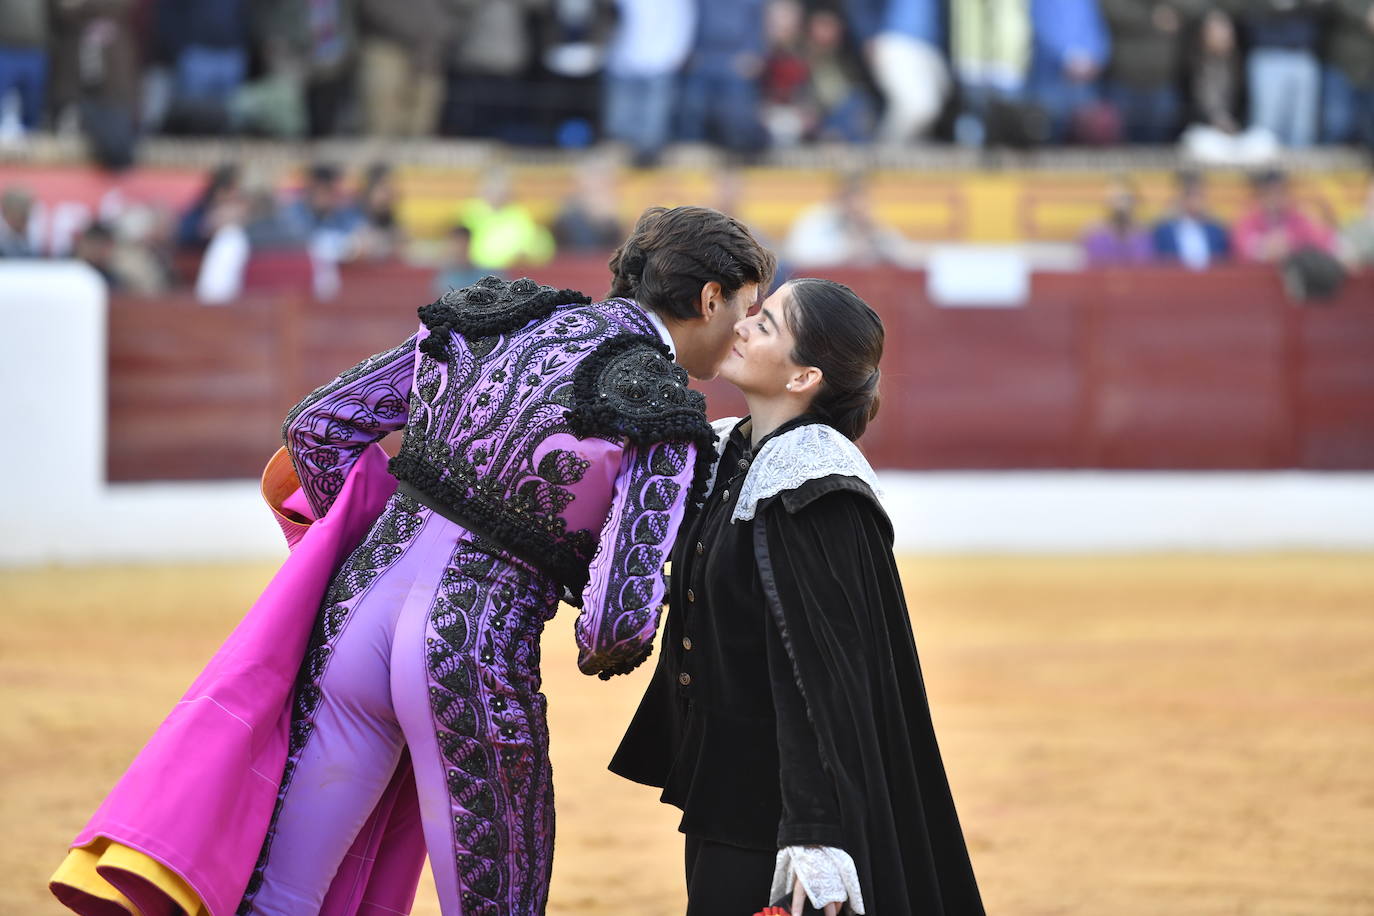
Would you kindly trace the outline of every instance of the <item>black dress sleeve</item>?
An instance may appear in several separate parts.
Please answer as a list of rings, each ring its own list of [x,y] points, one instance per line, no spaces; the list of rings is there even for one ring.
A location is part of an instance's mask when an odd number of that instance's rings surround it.
[[[905,914],[981,914],[983,909],[936,740],[899,576],[893,555],[891,525],[869,488],[855,478],[831,477],[809,483],[760,506],[755,523],[755,552],[768,609],[790,669],[795,693],[778,689],[779,738],[798,743],[779,748],[793,762],[782,765],[785,799],[779,840],[807,839],[803,824],[808,813],[839,820],[839,834],[818,830],[811,841],[844,849],[854,858],[869,911],[894,916]],[[820,778],[801,759],[810,751],[833,795],[833,802],[815,789]],[[801,702],[810,730],[799,728],[793,698]]]
[[[769,675],[775,704],[782,812],[778,829],[777,844],[779,848],[796,845],[819,845],[843,848],[844,840],[834,784],[822,766],[816,734],[810,721],[777,625],[769,620],[765,637]]]

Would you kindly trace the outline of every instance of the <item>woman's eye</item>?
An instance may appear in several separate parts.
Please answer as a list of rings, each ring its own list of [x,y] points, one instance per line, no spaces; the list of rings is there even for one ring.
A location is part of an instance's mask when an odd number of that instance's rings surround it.
[[[756,325],[759,331],[766,334],[766,327],[764,323],[760,321]]]

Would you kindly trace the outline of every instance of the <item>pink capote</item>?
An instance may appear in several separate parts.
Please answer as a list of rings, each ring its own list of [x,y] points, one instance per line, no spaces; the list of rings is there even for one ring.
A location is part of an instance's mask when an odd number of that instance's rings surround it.
[[[264,592],[145,746],[72,845],[82,846],[102,836],[147,854],[179,874],[200,897],[213,916],[232,916],[253,870],[272,815],[287,751],[294,681],[325,592],[335,572],[377,519],[397,484],[386,468],[387,455],[375,444],[357,461],[328,514],[305,527],[281,520],[292,552]],[[321,912],[322,916],[410,912],[425,854],[415,786],[408,756],[403,755],[394,777],[337,872]],[[289,496],[284,505],[309,518],[306,500]]]

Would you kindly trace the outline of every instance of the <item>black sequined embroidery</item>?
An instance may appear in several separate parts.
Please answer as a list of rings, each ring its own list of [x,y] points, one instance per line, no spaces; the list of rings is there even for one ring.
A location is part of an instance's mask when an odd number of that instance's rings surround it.
[[[705,498],[705,483],[714,462],[715,434],[706,416],[704,395],[688,387],[688,374],[671,360],[668,348],[661,342],[638,334],[622,334],[600,343],[594,352],[581,362],[574,373],[574,405],[567,414],[569,424],[579,436],[623,437],[640,446],[658,442],[690,442],[698,446],[692,497],[695,502]]]
[[[557,306],[570,303],[589,304],[592,300],[576,290],[547,288],[528,278],[508,282],[494,276],[487,276],[471,286],[447,292],[437,301],[418,309],[419,317],[431,333],[421,345],[424,352],[437,360],[447,361],[450,332],[469,338],[475,352],[493,346],[492,337],[510,332],[553,313]]]

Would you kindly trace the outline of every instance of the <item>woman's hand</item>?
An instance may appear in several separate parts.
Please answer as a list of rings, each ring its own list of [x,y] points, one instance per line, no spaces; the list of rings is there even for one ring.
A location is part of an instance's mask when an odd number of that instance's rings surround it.
[[[847,902],[849,911],[864,914],[864,905],[856,869],[852,858],[842,849],[818,846],[792,846],[779,849],[770,897],[773,901],[782,898],[791,890],[791,916],[801,916],[805,899],[809,899],[812,906],[823,911],[826,916],[839,916]]]

